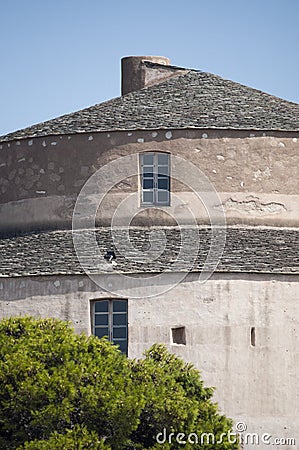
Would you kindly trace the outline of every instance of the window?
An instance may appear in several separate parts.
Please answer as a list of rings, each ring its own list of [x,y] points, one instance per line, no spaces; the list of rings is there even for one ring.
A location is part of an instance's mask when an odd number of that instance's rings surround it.
[[[104,336],[108,337],[108,339],[116,345],[118,345],[120,349],[123,353],[127,353],[127,345],[128,341],[127,334],[127,300],[110,299],[106,299],[93,302],[93,334],[100,338]]]
[[[256,345],[256,336],[255,327],[251,327],[250,336],[250,338],[251,346],[255,347]]]
[[[142,205],[155,205],[168,206],[170,202],[170,155],[166,153],[144,153],[140,155],[141,169],[141,176],[142,196],[141,201]]]
[[[182,345],[186,345],[186,334],[185,327],[177,327],[171,329],[172,344]]]

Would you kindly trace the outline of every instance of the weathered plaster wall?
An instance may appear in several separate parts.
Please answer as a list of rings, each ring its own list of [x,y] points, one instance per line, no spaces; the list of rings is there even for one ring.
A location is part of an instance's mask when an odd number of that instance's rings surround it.
[[[296,204],[298,200],[298,187],[299,133],[273,133],[267,136],[261,132],[251,133],[244,131],[212,130],[160,130],[158,131],[144,131],[83,134],[64,136],[50,136],[46,138],[35,138],[9,142],[0,144],[0,231],[21,229],[25,230],[66,227],[70,226],[74,202],[83,185],[94,172],[108,162],[125,155],[147,151],[165,151],[189,160],[203,171],[218,191],[226,208],[228,220],[231,224],[242,223],[251,224],[297,226],[299,219]],[[107,225],[115,207],[126,194],[137,189],[136,179],[116,187],[103,205],[100,215],[100,225]],[[207,216],[203,207],[198,206],[199,221],[205,222]],[[187,190],[174,181],[172,188],[173,192]],[[165,219],[157,213],[156,218],[160,223],[165,223]],[[186,198],[186,204],[194,201]]]
[[[299,441],[299,390],[298,369],[299,359],[298,276],[227,274],[216,274],[205,284],[198,283],[198,274],[189,274],[183,282],[167,293],[153,298],[128,299],[129,327],[129,357],[140,357],[145,349],[155,342],[161,342],[188,361],[192,361],[201,371],[206,384],[217,387],[215,397],[224,413],[247,423],[247,432],[268,433],[278,437],[296,437],[298,447]],[[84,276],[2,278],[0,285],[0,316],[20,315],[29,314],[42,317],[52,316],[73,322],[76,331],[91,333],[90,300],[110,297]],[[171,327],[186,326],[186,345],[171,345]],[[255,327],[256,338],[255,347],[251,345],[251,327]]]
[[[276,437],[296,437],[296,448],[299,449],[299,385],[298,374],[299,360],[298,277],[238,276],[217,276],[201,286],[190,274],[186,281],[159,299],[147,299],[135,302],[130,324],[131,336],[131,356],[136,357],[151,343],[157,340],[168,344],[169,349],[195,364],[201,371],[206,384],[217,387],[215,397],[224,412],[230,415],[237,421],[244,421],[247,425],[247,432],[268,433]],[[186,346],[170,345],[170,327],[186,326]],[[251,327],[255,327],[255,348],[251,344]],[[254,445],[245,448],[268,448]]]

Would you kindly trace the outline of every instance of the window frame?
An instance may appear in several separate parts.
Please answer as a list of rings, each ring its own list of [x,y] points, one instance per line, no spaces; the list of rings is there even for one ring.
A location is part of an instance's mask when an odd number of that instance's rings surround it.
[[[103,298],[101,299],[96,299],[92,301],[91,310],[91,314],[92,334],[100,338],[106,336],[110,342],[116,345],[119,343],[125,343],[125,346],[119,347],[123,353],[128,354],[128,299],[110,298]],[[125,316],[125,324],[116,324],[114,321],[114,317],[122,315]],[[125,330],[125,337],[114,337],[114,330],[120,330]],[[104,302],[107,302],[108,307],[105,311],[105,307],[102,311],[96,311],[97,305],[101,303],[104,305]],[[107,316],[108,320],[103,324],[97,323],[97,316]],[[108,335],[106,334],[99,336],[96,332],[97,329],[108,329]],[[126,305],[125,309],[119,310],[113,306],[120,302],[122,302]]]
[[[140,205],[148,207],[151,206],[155,207],[164,206],[170,206],[170,198],[171,188],[170,184],[171,176],[170,178],[171,157],[170,153],[166,152],[152,151],[139,153],[140,179]],[[167,192],[167,200],[159,201],[159,194],[163,193]],[[159,188],[159,183],[165,180],[167,180],[167,189]],[[160,163],[158,158],[167,156],[167,163]],[[145,200],[145,193],[152,194],[152,200]],[[147,188],[144,187],[145,181],[152,182],[152,186]],[[145,157],[152,157],[152,163],[145,163]],[[147,173],[145,168],[149,168]]]

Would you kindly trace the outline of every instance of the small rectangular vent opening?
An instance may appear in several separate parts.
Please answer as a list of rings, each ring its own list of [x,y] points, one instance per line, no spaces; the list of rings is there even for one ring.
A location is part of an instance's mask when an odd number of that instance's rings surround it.
[[[172,344],[182,345],[186,345],[186,334],[185,327],[176,327],[171,329]]]
[[[256,345],[256,336],[255,327],[251,327],[250,335],[251,345],[253,347],[257,346]]]

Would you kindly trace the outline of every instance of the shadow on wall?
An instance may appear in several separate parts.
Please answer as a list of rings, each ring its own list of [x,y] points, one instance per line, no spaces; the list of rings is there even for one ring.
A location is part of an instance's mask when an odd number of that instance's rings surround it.
[[[0,301],[5,303],[37,297],[41,298],[43,297],[48,298],[52,296],[74,295],[79,298],[81,293],[85,295],[90,293],[91,298],[98,295],[111,297],[110,293],[100,289],[93,281],[86,276],[82,275],[58,275],[49,276],[2,278],[0,282]],[[298,282],[298,276],[290,275],[273,274],[219,273],[214,273],[210,280],[213,281],[221,280],[225,281],[238,280],[261,282],[269,281],[287,283],[294,283]],[[191,283],[199,280],[199,273],[188,273],[182,283]]]

